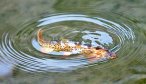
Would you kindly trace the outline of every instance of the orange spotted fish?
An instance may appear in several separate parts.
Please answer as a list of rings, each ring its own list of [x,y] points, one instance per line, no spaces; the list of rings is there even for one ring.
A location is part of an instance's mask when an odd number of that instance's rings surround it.
[[[116,58],[116,54],[112,52],[110,52],[106,49],[99,47],[94,47],[83,45],[81,45],[81,44],[66,40],[67,41],[62,41],[62,40],[59,42],[49,41],[45,41],[43,37],[43,30],[41,29],[39,29],[37,33],[37,38],[39,45],[43,48],[44,48],[42,51],[47,53],[52,52],[63,52],[65,53],[63,54],[68,56],[72,54],[73,53],[81,54],[87,58],[95,59],[97,60],[103,58],[108,59],[112,59]]]

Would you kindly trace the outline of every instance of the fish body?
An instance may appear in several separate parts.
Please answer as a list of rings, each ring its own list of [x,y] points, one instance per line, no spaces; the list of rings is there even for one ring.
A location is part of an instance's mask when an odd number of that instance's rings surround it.
[[[43,48],[47,50],[44,52],[65,52],[64,55],[70,55],[74,52],[78,53],[76,54],[81,54],[88,58],[97,58],[95,59],[106,58],[111,59],[116,58],[116,54],[112,52],[110,52],[106,49],[99,47],[94,47],[82,45],[80,43],[76,43],[71,41],[65,40],[67,41],[61,41],[57,42],[53,41],[45,41],[43,37],[43,30],[41,29],[39,29],[37,33],[37,38],[39,45]]]

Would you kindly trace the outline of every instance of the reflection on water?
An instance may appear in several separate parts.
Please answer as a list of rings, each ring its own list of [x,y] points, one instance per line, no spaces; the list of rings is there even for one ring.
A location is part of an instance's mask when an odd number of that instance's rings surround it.
[[[12,82],[12,78],[11,80],[14,68],[14,65],[10,63],[7,62],[7,63],[0,61],[0,84],[2,80],[6,80],[8,84],[9,82],[11,84]]]
[[[96,43],[97,41],[101,43],[102,45],[107,44],[105,45],[109,45],[113,43],[113,41],[112,37],[110,37],[108,33],[100,31],[91,32],[89,31],[85,31],[83,32],[87,34],[88,35],[84,35],[82,38],[86,40],[91,40],[91,45],[96,47],[98,45],[99,47],[99,44]],[[99,35],[98,36],[98,34],[99,34]],[[106,39],[105,40],[105,38],[106,38]]]
[[[0,78],[3,78],[8,77],[12,75],[12,73],[14,66],[12,64],[6,63],[1,63],[0,61]]]

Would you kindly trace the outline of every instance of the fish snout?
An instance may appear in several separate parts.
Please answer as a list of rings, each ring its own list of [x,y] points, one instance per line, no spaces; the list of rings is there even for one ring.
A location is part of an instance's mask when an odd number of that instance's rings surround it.
[[[108,54],[110,59],[114,59],[117,58],[117,55],[113,52],[109,52]]]

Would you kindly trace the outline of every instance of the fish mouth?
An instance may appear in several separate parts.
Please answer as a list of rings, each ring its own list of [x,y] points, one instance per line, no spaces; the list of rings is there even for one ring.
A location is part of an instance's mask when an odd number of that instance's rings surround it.
[[[113,52],[109,52],[108,55],[110,59],[116,59],[117,57],[117,55]]]

